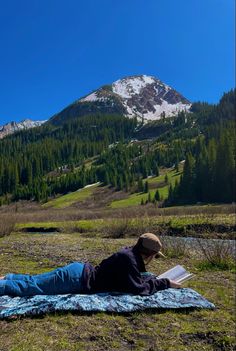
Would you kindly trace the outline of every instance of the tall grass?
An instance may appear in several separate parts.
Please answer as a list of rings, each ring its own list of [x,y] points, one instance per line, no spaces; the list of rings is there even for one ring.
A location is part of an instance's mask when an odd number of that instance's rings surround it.
[[[132,218],[126,217],[122,218],[110,219],[106,220],[105,225],[102,229],[102,230],[105,235],[105,237],[122,238],[127,237],[137,237],[146,232],[152,232],[156,233],[157,226],[154,222],[153,224],[152,218],[146,215],[142,216],[144,217],[139,218],[135,217],[136,218]]]
[[[14,229],[16,222],[16,215],[10,214],[1,214],[0,217],[0,237],[7,236],[5,235],[10,235],[11,233]]]
[[[126,217],[125,219],[119,220],[114,220],[112,221],[103,228],[102,230],[105,237],[117,238],[123,238],[130,234],[130,222]]]

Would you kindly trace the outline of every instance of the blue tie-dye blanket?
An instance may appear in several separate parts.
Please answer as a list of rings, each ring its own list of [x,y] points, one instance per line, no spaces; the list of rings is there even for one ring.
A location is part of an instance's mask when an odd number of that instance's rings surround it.
[[[183,288],[181,289],[167,289],[156,293],[150,296],[143,296],[123,294],[107,293],[103,293],[87,295],[77,294],[55,295],[38,295],[31,297],[10,297],[5,295],[0,297],[0,319],[6,318],[19,315],[38,315],[58,311],[91,311],[95,312],[102,311],[123,313],[147,309],[169,309],[192,308],[205,308],[212,309],[216,306],[210,302],[194,290],[187,288]]]

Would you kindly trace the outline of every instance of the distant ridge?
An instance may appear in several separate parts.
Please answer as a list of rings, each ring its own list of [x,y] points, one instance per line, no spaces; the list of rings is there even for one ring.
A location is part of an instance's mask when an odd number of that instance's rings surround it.
[[[32,128],[39,126],[46,122],[46,120],[42,121],[34,121],[30,119],[25,119],[18,123],[13,121],[6,124],[2,126],[0,126],[0,139],[4,138],[6,136],[14,133],[21,130]]]

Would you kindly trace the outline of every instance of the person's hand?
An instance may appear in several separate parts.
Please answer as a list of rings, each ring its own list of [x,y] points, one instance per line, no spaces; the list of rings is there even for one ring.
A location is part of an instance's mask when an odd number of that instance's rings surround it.
[[[181,284],[179,283],[177,283],[172,280],[170,280],[170,288],[181,288]]]

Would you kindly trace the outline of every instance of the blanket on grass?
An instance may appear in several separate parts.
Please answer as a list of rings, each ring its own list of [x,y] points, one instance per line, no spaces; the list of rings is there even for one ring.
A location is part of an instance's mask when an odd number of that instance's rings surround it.
[[[0,319],[6,318],[19,315],[38,315],[58,311],[75,311],[96,312],[100,311],[121,313],[130,312],[147,309],[165,309],[198,308],[205,308],[212,309],[216,306],[210,302],[194,290],[187,288],[183,288],[181,289],[168,289],[160,291],[150,296],[142,296],[126,294],[107,293],[103,293],[87,295],[77,294],[55,295],[38,295],[31,297],[10,297],[5,295],[0,297]]]

